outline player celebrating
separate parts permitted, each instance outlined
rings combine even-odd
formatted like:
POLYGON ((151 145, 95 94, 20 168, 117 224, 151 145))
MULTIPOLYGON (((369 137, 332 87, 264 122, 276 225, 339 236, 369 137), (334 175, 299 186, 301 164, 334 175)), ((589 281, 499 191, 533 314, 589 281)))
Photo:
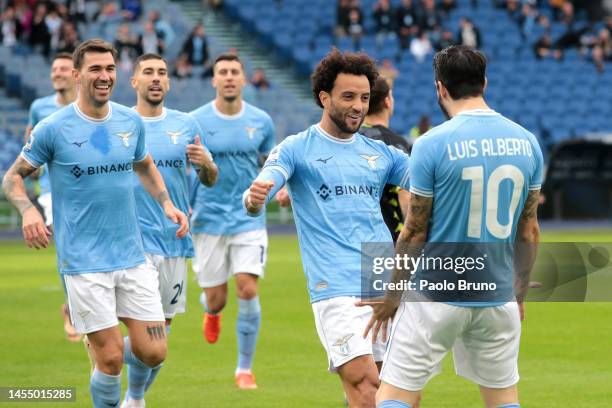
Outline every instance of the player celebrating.
POLYGON ((204 337, 210 343, 215 343, 219 337, 221 312, 227 301, 227 282, 231 274, 235 276, 239 308, 236 328, 238 343, 238 362, 235 374, 237 387, 241 389, 252 389, 257 387, 252 367, 261 318, 261 309, 258 296, 258 277, 263 276, 268 242, 264 217, 252 218, 246 215, 240 203, 242 193, 256 176, 262 162, 275 145, 274 127, 269 115, 242 100, 242 91, 246 83, 244 68, 237 56, 232 54, 222 54, 214 62, 212 83, 216 90, 216 99, 192 112, 204 132, 203 142, 211 152, 219 169, 219 179, 213 189, 197 184, 193 206, 192 222, 195 253, 193 267, 203 291, 200 300, 205 311, 203 326, 204 337))
MULTIPOLYGON (((210 156, 200 142, 200 127, 190 115, 164 107, 164 97, 170 88, 167 64, 163 58, 156 54, 143 54, 135 62, 132 86, 136 91, 137 99, 136 110, 143 119, 149 152, 163 178, 172 201, 184 214, 189 212, 189 179, 187 173, 186 154, 191 163, 200 167, 199 176, 200 182, 211 187, 216 181, 217 169, 210 156)), ((158 274, 159 287, 168 333, 171 322, 176 313, 185 312, 186 294, 186 279, 187 269, 186 258, 193 256, 193 248, 190 234, 180 240, 176 235, 178 227, 166 218, 161 208, 148 193, 138 178, 134 176, 136 204, 146 257, 158 274)), ((124 337, 124 351, 125 361, 128 365, 128 390, 122 407, 143 406, 144 393, 156 377, 160 367, 153 369, 141 363, 131 352, 129 338, 124 337)))
MULTIPOLYGON (((410 147, 406 141, 400 136, 391 131, 388 127, 390 118, 393 114, 394 101, 392 92, 386 79, 379 76, 376 81, 371 93, 368 113, 362 126, 359 132, 364 135, 373 139, 382 141, 386 144, 397 148, 408 154, 410 151, 410 147)), ((381 209, 384 221, 391 233, 394 242, 396 241, 403 226, 404 214, 406 214, 409 201, 410 193, 396 186, 386 185, 381 198, 381 209)))
MULTIPOLYGON (((24 140, 27 142, 32 128, 43 119, 65 106, 73 102, 76 98, 76 85, 72 73, 73 66, 72 55, 68 53, 59 53, 54 56, 51 67, 50 78, 55 92, 51 95, 34 100, 30 108, 29 117, 29 123, 26 129, 24 140)), ((40 190, 37 200, 43 211, 46 225, 51 229, 53 224, 52 211, 52 204, 49 179, 47 165, 42 165, 38 172, 35 172, 31 177, 37 176, 40 190)), ((67 304, 63 304, 61 309, 64 320, 64 328, 68 340, 75 342, 80 340, 81 336, 76 331, 71 322, 67 304)))
POLYGON ((312 78, 313 95, 318 105, 323 108, 322 120, 299 134, 287 137, 270 155, 262 171, 249 189, 244 192, 244 204, 250 214, 259 214, 267 200, 287 182, 295 216, 303 263, 318 334, 327 353, 330 370, 339 373, 350 407, 373 407, 375 394, 379 381, 375 361, 381 361, 385 346, 379 342, 374 344, 360 335, 371 314, 371 310, 355 307, 356 300, 361 296, 361 244, 368 242, 392 242, 391 235, 384 223, 380 207, 380 197, 386 183, 408 188, 408 156, 395 148, 357 133, 368 111, 370 94, 378 74, 374 63, 366 54, 340 53, 336 48, 319 63, 312 78))
POLYGON ((121 388, 121 370, 123 362, 123 342, 117 319, 127 324, 132 352, 146 367, 157 367, 165 358, 167 346, 164 325, 164 316, 158 289, 157 275, 146 262, 136 214, 132 170, 137 172, 150 194, 156 197, 166 216, 180 226, 176 233, 180 238, 188 232, 187 217, 174 207, 165 188, 164 182, 144 145, 144 127, 138 114, 131 109, 109 101, 116 78, 115 66, 116 50, 108 42, 94 39, 83 42, 74 52, 74 76, 79 88, 77 101, 39 123, 33 130, 28 143, 3 180, 3 188, 6 195, 22 216, 24 238, 28 246, 40 249, 48 246, 50 233, 40 214, 32 205, 25 192, 23 179, 44 163, 48 163, 54 206, 54 228, 56 236, 58 267, 65 283, 72 321, 78 333, 87 333, 95 361, 95 367, 89 383, 94 407, 115 407, 119 405, 121 388))
MULTIPOLYGON (((474 292, 462 292, 462 301, 439 301, 441 293, 424 292, 417 294, 435 302, 404 302, 399 307, 381 374, 382 383, 377 395, 378 407, 416 407, 426 382, 439 371, 439 363, 452 347, 457 373, 478 384, 487 408, 519 408, 517 389, 518 375, 517 365, 524 298, 539 236, 536 212, 542 176, 543 157, 534 135, 489 108, 484 101, 486 59, 481 53, 466 46, 453 46, 439 52, 434 59, 435 78, 440 107, 450 119, 418 139, 413 147, 410 167, 412 196, 406 223, 398 241, 398 252, 413 256, 426 240, 431 243, 464 243, 461 252, 469 242, 483 247, 483 243, 494 244, 504 252, 486 271, 502 290, 493 298, 485 300, 474 292), (517 270, 516 302, 510 302, 514 280, 512 260, 513 244, 518 252, 516 258, 522 266, 517 270)), ((374 304, 375 312, 366 329, 374 328, 374 337, 380 325, 394 315, 399 303, 399 294, 388 292, 384 303, 374 304)), ((415 279, 418 284, 429 272, 417 268, 415 279)), ((394 279, 402 278, 398 271, 394 279)))

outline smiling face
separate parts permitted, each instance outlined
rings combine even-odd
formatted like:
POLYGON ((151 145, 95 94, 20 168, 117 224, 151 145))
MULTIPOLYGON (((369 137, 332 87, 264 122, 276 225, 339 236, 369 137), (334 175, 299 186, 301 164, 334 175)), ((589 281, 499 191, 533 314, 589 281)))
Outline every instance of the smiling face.
POLYGON ((138 99, 145 101, 152 106, 156 106, 162 103, 166 94, 170 88, 167 66, 165 62, 161 59, 148 59, 138 63, 135 73, 131 80, 132 86, 136 91, 138 99))
POLYGON ((73 63, 72 59, 66 58, 56 58, 53 62, 51 68, 50 76, 53 88, 57 92, 63 92, 72 90, 75 86, 75 82, 74 78, 72 74, 73 67, 73 63))
POLYGON ((214 74, 212 80, 212 84, 217 93, 217 97, 221 97, 228 102, 232 102, 240 97, 246 81, 242 65, 239 61, 233 60, 221 60, 216 63, 214 67, 214 74))
POLYGON ((361 126, 369 109, 370 89, 370 83, 368 79, 365 75, 356 75, 341 73, 336 78, 330 94, 322 90, 320 97, 324 108, 324 113, 328 115, 331 120, 342 133, 349 134, 356 133, 361 126))
POLYGON ((116 68, 114 59, 111 52, 86 52, 84 56, 81 68, 73 71, 76 81, 79 86, 79 98, 97 107, 102 106, 108 102, 112 93, 116 78, 116 68))

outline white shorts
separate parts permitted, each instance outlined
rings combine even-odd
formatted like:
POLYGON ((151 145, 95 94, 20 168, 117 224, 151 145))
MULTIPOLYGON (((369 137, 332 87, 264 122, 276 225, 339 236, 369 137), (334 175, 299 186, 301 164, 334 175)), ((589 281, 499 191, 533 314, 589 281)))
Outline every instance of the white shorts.
POLYGON ((46 193, 40 195, 37 199, 38 203, 42 208, 44 213, 45 223, 48 227, 53 224, 52 205, 52 196, 50 192, 46 193))
POLYGON ((203 233, 193 233, 193 241, 195 252, 193 263, 193 269, 196 274, 200 287, 205 288, 213 287, 225 284, 234 273, 247 273, 263 277, 268 243, 267 233, 265 229, 261 229, 232 235, 211 235, 203 233))
POLYGON ((382 381, 407 391, 420 391, 430 379, 440 372, 440 363, 448 351, 452 348, 456 373, 480 385, 491 388, 506 388, 518 383, 518 359, 521 325, 517 303, 513 302, 493 307, 463 307, 434 302, 402 302, 397 312, 380 376, 382 381))
POLYGON ((146 254, 147 259, 157 272, 159 284, 159 288, 164 314, 167 319, 172 319, 176 314, 185 312, 187 286, 187 265, 185 257, 166 257, 154 254, 146 254))
POLYGON ((377 340, 373 345, 370 333, 367 338, 363 339, 363 333, 372 315, 372 307, 358 307, 354 305, 360 299, 356 297, 342 296, 319 301, 312 304, 316 327, 320 340, 328 356, 329 370, 334 373, 342 365, 362 355, 372 355, 375 362, 382 361, 386 346, 382 341, 380 332, 377 340))
POLYGON ((72 275, 63 275, 72 322, 77 332, 87 334, 118 325, 118 316, 143 321, 164 322, 164 315, 159 292, 157 274, 149 262, 132 268, 100 273, 87 273, 72 275))

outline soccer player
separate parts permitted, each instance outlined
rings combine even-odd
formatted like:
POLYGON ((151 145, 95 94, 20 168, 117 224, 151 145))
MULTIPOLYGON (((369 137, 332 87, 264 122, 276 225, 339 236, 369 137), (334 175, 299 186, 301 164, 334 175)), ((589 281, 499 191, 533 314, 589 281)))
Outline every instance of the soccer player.
MULTIPOLYGON (((73 63, 71 54, 67 53, 59 53, 54 56, 51 67, 50 78, 55 92, 51 95, 34 100, 30 108, 29 115, 29 122, 25 132, 24 140, 27 142, 32 128, 37 125, 40 121, 55 112, 71 103, 76 99, 77 93, 75 81, 72 75, 73 63)), ((37 200, 43 210, 46 226, 52 228, 53 221, 52 214, 52 205, 49 176, 47 166, 43 165, 35 174, 38 179, 40 192, 37 200)), ((62 315, 64 319, 64 328, 68 340, 75 342, 81 340, 81 335, 77 333, 70 320, 69 310, 67 304, 63 304, 61 308, 62 315)))
MULTIPOLYGON (((457 373, 479 385, 484 404, 489 408, 519 408, 517 385, 519 378, 517 365, 524 298, 539 236, 539 229, 536 214, 542 177, 543 157, 536 138, 526 130, 489 108, 484 99, 486 59, 480 52, 465 46, 452 46, 437 53, 434 59, 435 81, 440 107, 450 120, 428 132, 414 143, 410 164, 412 197, 405 226, 400 235, 397 248, 401 255, 418 256, 418 248, 424 248, 424 243, 451 243, 459 252, 473 253, 469 246, 501 248, 501 257, 496 257, 486 272, 501 290, 493 297, 487 298, 475 291, 463 292, 447 301, 439 301, 445 294, 426 290, 418 291, 414 298, 432 301, 407 301, 400 304, 398 292, 387 292, 385 301, 374 305, 374 314, 366 329, 373 328, 373 337, 381 325, 395 314, 391 338, 381 373, 381 385, 377 395, 378 408, 416 407, 427 381, 439 372, 439 363, 452 347, 457 373), (520 266, 515 277, 512 257, 513 250, 520 266), (514 294, 513 287, 515 278, 518 283, 514 294)), ((414 278, 418 288, 428 272, 418 267, 414 278)), ((451 270, 444 277, 457 280, 455 271, 451 270)), ((394 279, 402 278, 402 274, 396 271, 394 279)))
POLYGON ((286 183, 293 206, 304 269, 307 279, 317 332, 327 354, 330 371, 339 373, 350 407, 373 407, 375 394, 379 382, 376 361, 381 361, 384 348, 383 343, 362 338, 363 328, 370 318, 372 309, 358 308, 355 304, 361 295, 361 244, 369 242, 393 242, 381 215, 380 200, 385 184, 393 184, 408 189, 408 155, 395 148, 357 133, 368 111, 371 92, 378 74, 374 63, 366 54, 341 53, 335 48, 318 64, 312 78, 313 95, 316 102, 323 110, 321 121, 298 134, 288 137, 272 151, 262 171, 242 197, 248 213, 254 216, 260 212, 267 201, 286 183))
POLYGON ((212 154, 219 169, 218 183, 212 188, 197 184, 192 217, 193 237, 195 252, 193 267, 203 291, 200 300, 204 309, 203 333, 207 343, 215 343, 219 337, 221 312, 226 304, 228 279, 234 274, 239 305, 236 329, 238 345, 238 359, 235 380, 238 389, 253 389, 257 387, 252 370, 253 361, 261 318, 261 310, 258 294, 258 278, 263 277, 268 243, 264 217, 252 218, 245 214, 240 201, 243 192, 255 178, 261 165, 275 144, 274 126, 270 117, 263 111, 245 102, 241 95, 246 82, 243 64, 235 54, 221 54, 214 63, 212 83, 216 90, 216 99, 192 112, 204 132, 203 141, 212 154))
MULTIPOLYGON (((171 201, 184 213, 189 213, 189 185, 187 157, 190 163, 199 167, 199 181, 209 187, 215 183, 217 176, 217 168, 208 152, 201 143, 201 130, 194 118, 187 114, 164 107, 164 98, 170 87, 167 63, 162 57, 156 54, 144 54, 135 61, 134 72, 131 82, 137 97, 136 111, 141 115, 144 123, 148 149, 166 185, 171 201)), ((142 185, 139 178, 134 176, 136 204, 146 258, 158 273, 159 287, 168 334, 172 320, 177 313, 185 313, 186 291, 187 258, 193 257, 193 246, 190 234, 181 239, 176 236, 177 226, 165 217, 163 211, 142 185)), ((124 351, 125 361, 128 366, 128 389, 122 407, 139 406, 144 398, 144 391, 150 387, 160 368, 154 370, 134 359, 129 347, 129 337, 124 337, 124 351)))
MULTIPOLYGON (((386 79, 378 77, 371 91, 369 109, 359 133, 370 138, 383 141, 386 144, 394 147, 408 154, 410 153, 410 146, 402 137, 396 134, 388 128, 390 119, 393 114, 394 102, 392 92, 390 88, 389 83, 386 79)), ((406 214, 410 196, 408 191, 392 185, 386 185, 381 198, 381 209, 384 221, 391 233, 394 242, 396 241, 403 226, 404 214, 406 214)))
POLYGON ((177 237, 184 237, 188 231, 188 218, 173 205, 160 174, 144 145, 144 126, 136 111, 109 101, 116 78, 116 50, 106 41, 92 39, 79 44, 73 55, 74 67, 73 74, 79 88, 77 101, 40 122, 33 130, 23 152, 4 177, 3 188, 6 196, 22 216, 24 238, 28 246, 38 249, 48 247, 50 233, 41 215, 32 205, 25 192, 23 179, 44 163, 48 164, 53 199, 54 225, 59 270, 65 283, 72 321, 78 333, 87 333, 96 364, 89 384, 94 407, 117 407, 120 401, 123 354, 123 341, 117 320, 124 322, 129 332, 131 351, 146 366, 156 368, 164 360, 167 348, 163 310, 158 289, 157 275, 145 258, 136 212, 132 172, 138 172, 143 184, 163 209, 165 216, 181 226, 176 230, 177 237))

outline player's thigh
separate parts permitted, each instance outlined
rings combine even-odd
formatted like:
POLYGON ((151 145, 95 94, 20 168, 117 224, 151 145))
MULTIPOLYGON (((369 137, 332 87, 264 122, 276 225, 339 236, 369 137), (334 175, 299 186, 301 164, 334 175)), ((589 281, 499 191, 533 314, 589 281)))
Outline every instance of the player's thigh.
POLYGON ((159 285, 158 274, 153 265, 148 260, 143 264, 138 265, 132 268, 121 270, 116 279, 116 308, 117 316, 121 318, 127 318, 140 321, 156 322, 165 320, 159 290, 159 285))
POLYGON ((456 343, 453 349, 456 372, 460 375, 480 385, 488 388, 499 389, 510 387, 518 382, 518 358, 521 328, 520 318, 517 304, 513 301, 500 306, 479 308, 472 309, 473 317, 470 325, 456 343))
POLYGON ((355 297, 336 297, 319 301, 312 304, 316 328, 321 342, 327 354, 330 371, 334 372, 342 365, 358 357, 367 355, 376 371, 376 366, 372 357, 373 351, 372 341, 370 337, 364 339, 362 335, 372 312, 371 308, 361 308, 354 305, 359 299, 355 297))
POLYGON ((204 233, 193 233, 194 255, 192 265, 198 281, 199 286, 203 288, 210 288, 222 285, 228 281, 230 274, 228 237, 221 235, 212 235, 204 233))
POLYGON ((182 257, 165 257, 158 255, 147 254, 147 258, 154 267, 158 274, 159 286, 159 290, 163 308, 166 319, 172 319, 176 314, 185 312, 187 284, 186 275, 187 277, 187 265, 186 258, 182 257))
POLYGON ((258 276, 263 277, 267 255, 268 241, 267 233, 265 229, 261 229, 237 234, 231 237, 229 244, 229 251, 230 267, 232 274, 245 273, 258 276))
POLYGON ((74 274, 70 275, 64 273, 63 278, 66 291, 66 295, 72 322, 75 328, 78 333, 86 334, 98 331, 118 325, 118 321, 116 311, 115 276, 117 272, 109 272, 74 274))
POLYGON ((128 329, 128 333, 132 352, 146 365, 150 367, 154 367, 162 363, 166 357, 167 349, 166 327, 164 320, 159 321, 145 321, 122 317, 121 319, 128 329))
POLYGON ((455 341, 469 320, 469 314, 467 308, 460 308, 442 303, 428 302, 407 301, 402 303, 397 311, 391 331, 391 336, 384 359, 380 377, 383 382, 408 391, 420 391, 431 378, 440 372, 440 363, 455 341))

